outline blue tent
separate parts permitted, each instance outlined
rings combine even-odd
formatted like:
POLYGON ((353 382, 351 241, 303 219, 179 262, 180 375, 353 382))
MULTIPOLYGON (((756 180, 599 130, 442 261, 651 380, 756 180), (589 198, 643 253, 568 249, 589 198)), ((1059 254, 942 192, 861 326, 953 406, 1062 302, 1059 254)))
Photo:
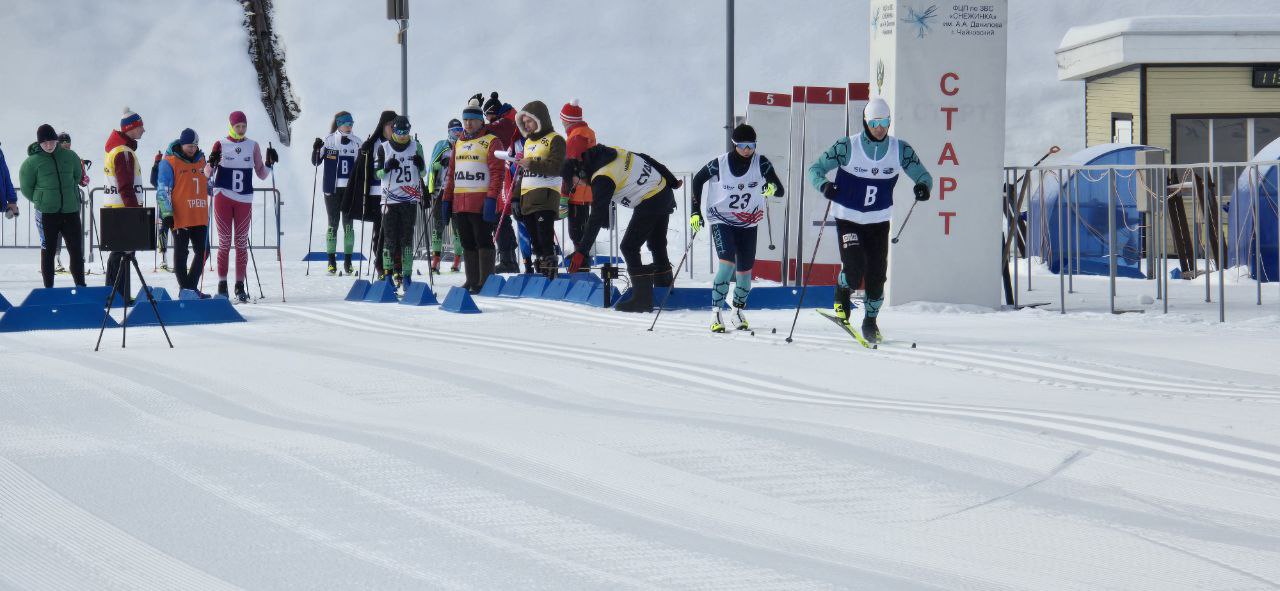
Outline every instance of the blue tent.
MULTIPOLYGON (((1061 179, 1045 174, 1042 201, 1039 187, 1033 186, 1028 193, 1028 243, 1031 255, 1040 257, 1046 261, 1051 272, 1061 273, 1060 267, 1076 255, 1075 273, 1089 275, 1109 275, 1108 222, 1108 197, 1110 176, 1106 170, 1091 171, 1063 171, 1061 179), (1066 216, 1073 193, 1077 215, 1066 216)), ((1141 268, 1142 252, 1140 238, 1141 214, 1137 211, 1138 175, 1129 171, 1115 171, 1116 204, 1114 213, 1117 239, 1117 275, 1122 277, 1145 278, 1141 268)), ((1065 165, 1134 165, 1137 152, 1158 149, 1149 146, 1128 144, 1105 144, 1088 148, 1054 164, 1065 165)), ((1032 182, 1040 182, 1039 173, 1033 173, 1032 182)))
MULTIPOLYGON (((1278 167, 1273 165, 1243 170, 1238 178, 1228 214, 1228 261, 1231 266, 1247 264, 1250 269, 1250 277, 1257 279, 1260 271, 1263 282, 1272 282, 1280 280, 1280 237, 1277 207, 1278 167), (1258 214, 1256 244, 1254 230, 1254 213, 1258 214)), ((1280 160, 1280 139, 1276 139, 1257 153, 1252 160, 1261 162, 1280 160)))

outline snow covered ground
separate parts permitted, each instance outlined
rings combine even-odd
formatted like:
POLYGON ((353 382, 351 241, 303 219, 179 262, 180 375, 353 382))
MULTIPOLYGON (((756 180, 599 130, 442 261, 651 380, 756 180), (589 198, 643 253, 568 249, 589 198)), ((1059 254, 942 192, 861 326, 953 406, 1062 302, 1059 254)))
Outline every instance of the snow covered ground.
MULTIPOLYGON (((802 313, 793 345, 783 342, 791 313, 754 311, 755 334, 711 335, 703 312, 666 313, 651 334, 648 315, 633 316, 563 303, 480 298, 481 315, 452 315, 436 309, 341 302, 348 278, 304 277, 301 263, 287 265, 288 303, 281 303, 275 262, 260 251, 266 300, 238 307, 248 324, 172 328, 173 351, 155 328, 131 329, 128 350, 118 349, 118 330, 94 354, 92 330, 0 335, 0 589, 631 589, 1273 589, 1280 585, 1280 381, 1277 301, 1272 289, 1262 312, 1221 326, 1187 304, 1174 315, 1052 311, 986 312, 920 304, 887 309, 881 323, 890 336, 917 340, 920 348, 857 349, 816 313, 802 313)), ((0 293, 17 302, 36 284, 34 265, 10 251, 0 266, 0 293)), ((1080 309, 1106 310, 1097 279, 1076 279, 1080 309)), ((1045 296, 1054 278, 1037 275, 1030 300, 1045 296)), ((173 277, 156 274, 148 280, 172 288, 173 277)))

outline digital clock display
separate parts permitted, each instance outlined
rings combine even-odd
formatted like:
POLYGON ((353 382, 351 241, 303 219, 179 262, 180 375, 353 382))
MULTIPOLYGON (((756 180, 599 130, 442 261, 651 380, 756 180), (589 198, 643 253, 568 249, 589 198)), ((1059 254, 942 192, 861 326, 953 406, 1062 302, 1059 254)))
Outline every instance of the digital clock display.
POLYGON ((1280 66, 1254 66, 1253 73, 1252 86, 1255 88, 1280 88, 1280 66))

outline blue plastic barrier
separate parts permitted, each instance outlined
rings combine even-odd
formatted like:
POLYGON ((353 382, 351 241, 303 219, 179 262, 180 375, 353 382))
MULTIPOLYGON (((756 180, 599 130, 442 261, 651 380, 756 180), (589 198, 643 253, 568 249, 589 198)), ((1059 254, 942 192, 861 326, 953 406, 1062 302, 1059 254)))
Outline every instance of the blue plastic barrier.
MULTIPOLYGON (((19 306, 47 306, 85 304, 96 304, 101 308, 105 303, 112 290, 111 286, 93 286, 89 287, 71 287, 37 288, 32 290, 19 306)), ((118 294, 112 307, 124 307, 123 298, 118 294)))
MULTIPOLYGON (((328 258, 327 252, 310 252, 300 260, 303 262, 327 262, 328 258)), ((355 262, 368 260, 360 253, 352 253, 352 261, 355 262)), ((345 255, 338 254, 339 261, 345 255)))
MULTIPOLYGON (((169 301, 173 300, 165 287, 150 287, 150 289, 152 296, 157 302, 162 301, 169 301)), ((135 305, 139 303, 146 303, 147 301, 146 295, 143 287, 139 287, 137 294, 135 296, 135 305)))
POLYGON ((370 281, 363 279, 359 279, 354 282, 345 298, 345 301, 363 301, 365 296, 370 288, 370 281))
MULTIPOLYGON (((774 309, 794 309, 799 302, 801 287, 776 287, 759 287, 752 289, 748 297, 747 308, 759 310, 774 309)), ((821 286, 811 285, 804 289, 804 307, 817 308, 830 307, 834 300, 835 286, 821 286)))
POLYGON ((581 304, 587 304, 592 294, 598 287, 595 283, 588 281, 574 281, 564 299, 569 302, 581 304))
POLYGON ((548 280, 545 276, 537 275, 532 275, 525 281, 525 285, 521 292, 520 297, 533 298, 541 298, 548 284, 548 280))
POLYGON ((400 300, 400 304, 418 306, 438 305, 439 303, 429 284, 422 282, 412 282, 406 291, 404 297, 400 300))
POLYGON ((558 275, 559 278, 565 278, 577 281, 588 281, 597 284, 601 284, 602 282, 601 278, 596 274, 589 272, 579 272, 577 273, 567 273, 558 275))
POLYGON ((449 312, 469 314, 481 313, 468 291, 460 286, 453 286, 446 296, 444 303, 441 305, 441 309, 449 312))
POLYGON ((526 283, 530 276, 522 274, 517 274, 507 279, 504 284, 499 293, 500 297, 507 297, 516 298, 521 297, 526 283))
MULTIPOLYGON (((605 292, 605 286, 602 284, 594 288, 587 304, 596 307, 604 307, 603 299, 605 292)), ((612 294, 610 300, 610 305, 613 306, 619 301, 620 293, 616 287, 610 286, 612 294)))
POLYGON ((12 304, 0 293, 0 312, 4 312, 11 308, 12 308, 12 304))
POLYGON ((497 274, 491 274, 486 280, 478 295, 489 297, 495 297, 499 295, 506 282, 506 278, 497 274))
MULTIPOLYGON (((0 332, 11 332, 37 330, 85 329, 96 329, 101 327, 105 310, 103 300, 92 303, 49 305, 24 305, 12 308, 0 317, 0 332)), ((116 327, 120 325, 113 319, 108 317, 106 327, 116 327)))
POLYGON ((201 299, 196 291, 188 289, 181 289, 179 292, 178 300, 197 300, 201 299))
POLYGON ((564 300, 572 286, 575 282, 571 279, 563 277, 559 277, 550 282, 540 297, 543 299, 554 300, 564 300))
POLYGON ((370 286, 363 299, 364 302, 377 303, 393 303, 397 301, 396 290, 394 283, 384 280, 379 281, 374 281, 370 286))
MULTIPOLYGON (((612 257, 612 259, 606 255, 597 255, 593 257, 592 266, 599 266, 610 262, 615 265, 620 265, 625 261, 620 257, 612 257)), ((564 257, 560 265, 561 268, 568 268, 570 261, 570 257, 564 257)))
POLYGON ((127 324, 131 326, 154 326, 159 324, 156 318, 156 309, 166 326, 213 324, 246 321, 227 298, 210 298, 201 300, 180 300, 157 301, 155 310, 148 302, 142 301, 136 304, 128 316, 127 324))

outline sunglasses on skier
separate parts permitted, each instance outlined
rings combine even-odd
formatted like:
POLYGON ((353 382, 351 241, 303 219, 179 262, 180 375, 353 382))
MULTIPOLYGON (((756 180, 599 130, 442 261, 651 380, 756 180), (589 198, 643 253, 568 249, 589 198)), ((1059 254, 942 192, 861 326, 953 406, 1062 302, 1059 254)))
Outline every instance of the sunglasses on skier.
POLYGON ((880 118, 868 120, 867 123, 868 127, 873 128, 888 128, 892 119, 888 117, 883 117, 885 118, 880 118))
POLYGON ((735 148, 740 149, 744 149, 755 150, 757 146, 757 142, 734 142, 735 148))

